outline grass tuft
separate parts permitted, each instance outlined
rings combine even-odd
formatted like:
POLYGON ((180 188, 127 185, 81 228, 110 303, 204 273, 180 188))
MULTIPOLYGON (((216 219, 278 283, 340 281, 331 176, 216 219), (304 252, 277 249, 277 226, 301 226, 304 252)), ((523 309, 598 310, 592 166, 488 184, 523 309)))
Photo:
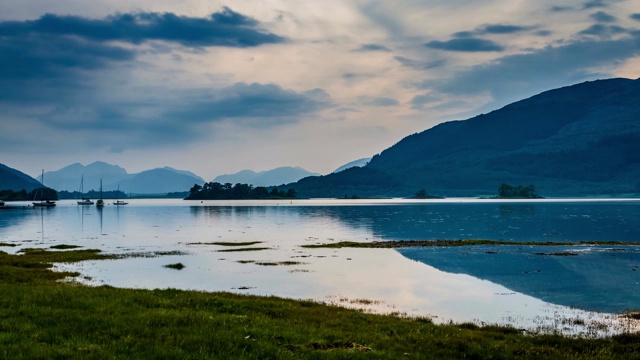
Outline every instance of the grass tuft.
POLYGON ((168 264, 163 266, 163 267, 177 270, 181 270, 186 267, 185 266, 185 265, 181 263, 175 263, 171 264, 168 264))

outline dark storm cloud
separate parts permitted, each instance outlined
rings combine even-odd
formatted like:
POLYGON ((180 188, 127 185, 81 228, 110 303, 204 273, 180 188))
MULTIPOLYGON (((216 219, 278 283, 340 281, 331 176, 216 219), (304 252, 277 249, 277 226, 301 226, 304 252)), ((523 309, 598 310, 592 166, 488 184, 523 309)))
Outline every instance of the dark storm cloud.
POLYGON ((365 51, 378 51, 388 52, 392 51, 388 48, 382 45, 376 44, 364 44, 359 48, 353 51, 367 52, 365 51))
POLYGON ((618 19, 616 17, 605 12, 601 11, 598 12, 590 15, 591 18, 598 22, 614 22, 618 19))
POLYGON ((587 39, 562 46, 554 47, 550 46, 530 53, 505 56, 489 63, 473 67, 439 83, 426 83, 422 85, 426 88, 434 88, 445 93, 461 95, 469 95, 490 92, 494 99, 500 99, 501 104, 489 104, 492 106, 503 105, 507 103, 543 90, 590 79, 601 76, 606 77, 611 75, 588 72, 590 68, 621 63, 632 57, 640 55, 640 33, 630 32, 631 38, 619 40, 601 41, 587 39))
POLYGON ((52 14, 47 14, 36 20, 22 21, 7 21, 0 23, 0 36, 13 38, 31 36, 74 36, 98 42, 111 41, 122 41, 136 44, 151 40, 158 40, 179 43, 186 46, 214 46, 247 47, 273 43, 279 43, 285 41, 281 36, 259 30, 257 21, 233 11, 225 7, 221 12, 215 13, 206 18, 195 18, 177 15, 170 13, 144 13, 120 14, 107 17, 103 19, 90 19, 77 16, 64 16, 52 14))
POLYGON ((504 47, 490 40, 470 37, 468 38, 456 38, 446 41, 433 41, 423 44, 427 47, 434 49, 450 51, 463 52, 499 52, 504 50, 504 47))

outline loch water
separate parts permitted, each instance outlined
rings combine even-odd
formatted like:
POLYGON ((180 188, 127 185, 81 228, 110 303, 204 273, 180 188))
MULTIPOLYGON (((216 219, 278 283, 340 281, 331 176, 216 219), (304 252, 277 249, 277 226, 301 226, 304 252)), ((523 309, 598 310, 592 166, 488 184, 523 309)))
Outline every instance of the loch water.
POLYGON ((640 199, 479 200, 475 199, 389 200, 198 201, 133 199, 128 206, 113 206, 109 200, 103 209, 61 200, 54 209, 33 209, 27 202, 7 204, 13 209, 0 211, 0 242, 18 245, 14 247, 0 247, 0 251, 19 253, 20 249, 65 244, 100 249, 106 252, 139 255, 110 261, 92 261, 58 267, 81 271, 81 281, 95 285, 105 284, 135 288, 171 288, 234 292, 308 299, 378 311, 431 316, 435 319, 487 323, 503 323, 532 328, 553 320, 555 311, 567 314, 613 314, 640 307, 640 248, 634 244, 640 242, 640 199), (512 241, 520 245, 410 248, 390 249, 309 249, 300 246, 344 241, 429 240, 436 239, 482 239, 512 241), (575 245, 542 246, 531 242, 569 242, 575 245), (163 266, 177 261, 187 266, 182 270, 167 269, 163 266), (240 248, 212 243, 256 242, 240 248), (604 245, 583 244, 590 241, 623 243, 604 245))

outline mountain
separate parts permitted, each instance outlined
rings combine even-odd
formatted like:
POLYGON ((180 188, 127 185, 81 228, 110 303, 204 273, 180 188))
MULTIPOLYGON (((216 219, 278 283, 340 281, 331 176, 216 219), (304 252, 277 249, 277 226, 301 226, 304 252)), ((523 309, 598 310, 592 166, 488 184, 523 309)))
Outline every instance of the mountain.
POLYGON ((200 185, 206 181, 191 172, 177 170, 167 167, 144 171, 136 174, 132 174, 129 178, 117 182, 109 184, 109 188, 113 189, 119 186, 122 191, 129 194, 159 194, 173 192, 188 191, 196 183, 200 185))
POLYGON ((366 157, 368 158, 364 158, 352 161, 346 164, 339 167, 335 170, 334 169, 333 173, 337 173, 350 168, 355 167, 362 167, 366 165, 371 159, 371 157, 366 157))
POLYGON ((168 167, 149 170, 138 173, 130 174, 122 167, 98 161, 85 166, 78 163, 73 164, 56 171, 44 172, 46 185, 57 190, 79 191, 81 178, 84 177, 84 186, 85 192, 92 190, 99 190, 101 178, 104 191, 116 190, 119 186, 124 193, 155 194, 180 191, 187 191, 196 183, 203 184, 204 180, 191 172, 179 170, 168 167))
POLYGON ((237 184, 235 183, 250 184, 256 186, 272 186, 294 182, 309 176, 316 176, 320 174, 310 172, 300 167, 280 167, 271 170, 259 172, 255 172, 251 170, 243 170, 234 174, 227 174, 218 176, 212 181, 224 184, 224 183, 228 183, 237 184))
POLYGON ((81 178, 84 177, 84 187, 85 191, 93 190, 99 190, 101 178, 103 180, 103 190, 113 190, 106 187, 107 184, 117 182, 130 176, 125 169, 119 166, 97 161, 86 166, 76 163, 67 166, 59 170, 45 172, 46 185, 59 191, 65 190, 68 191, 78 191, 80 187, 81 178))
POLYGON ((0 164, 0 190, 9 190, 16 191, 25 190, 28 192, 43 185, 40 182, 33 178, 15 169, 9 167, 3 164, 0 164))
POLYGON ((425 131, 411 135, 377 155, 364 167, 312 179, 307 179, 285 186, 294 188, 300 196, 342 196, 346 193, 361 196, 409 196, 422 188, 432 194, 448 196, 472 196, 496 194, 499 185, 504 182, 516 185, 533 184, 542 196, 586 196, 636 194, 640 193, 640 81, 621 78, 587 82, 548 91, 467 120, 445 122, 425 131))

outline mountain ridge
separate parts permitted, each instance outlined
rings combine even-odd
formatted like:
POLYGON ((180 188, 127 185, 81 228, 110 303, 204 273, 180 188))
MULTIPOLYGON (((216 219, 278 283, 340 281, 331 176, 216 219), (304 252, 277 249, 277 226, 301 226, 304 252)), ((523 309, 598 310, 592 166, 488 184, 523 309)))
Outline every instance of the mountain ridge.
POLYGON ((640 80, 616 78, 586 82, 543 92, 470 119, 445 122, 419 133, 412 134, 374 156, 367 165, 345 174, 337 173, 338 178, 315 179, 286 185, 293 188, 302 196, 343 196, 347 190, 358 190, 355 182, 344 188, 330 186, 347 182, 339 176, 363 177, 363 171, 379 175, 385 184, 396 184, 392 186, 370 186, 352 195, 365 196, 409 196, 420 189, 426 189, 429 193, 446 196, 472 196, 495 194, 500 183, 534 184, 543 196, 590 196, 640 193, 640 129, 640 80))

